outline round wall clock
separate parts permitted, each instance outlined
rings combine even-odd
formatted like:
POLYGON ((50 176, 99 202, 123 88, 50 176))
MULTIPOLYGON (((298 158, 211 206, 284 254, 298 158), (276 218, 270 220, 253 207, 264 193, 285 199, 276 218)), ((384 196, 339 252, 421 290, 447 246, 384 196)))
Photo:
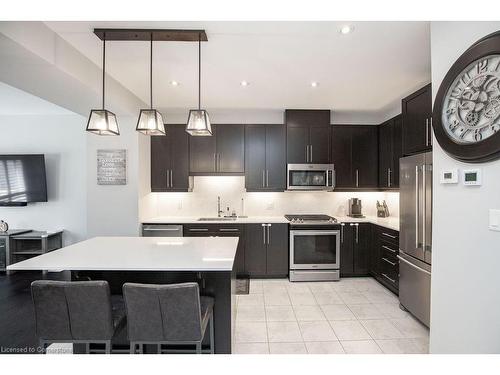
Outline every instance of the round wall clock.
POLYGON ((441 147, 451 156, 461 161, 468 162, 484 162, 500 158, 500 32, 495 32, 478 41, 461 55, 448 72, 442 82, 435 99, 433 115, 435 136, 441 147))

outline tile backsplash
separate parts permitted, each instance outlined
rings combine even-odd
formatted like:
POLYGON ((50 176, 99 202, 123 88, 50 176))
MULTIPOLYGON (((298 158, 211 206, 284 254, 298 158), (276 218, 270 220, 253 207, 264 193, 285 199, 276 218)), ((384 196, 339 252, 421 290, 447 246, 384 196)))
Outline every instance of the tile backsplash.
POLYGON ((150 193, 140 201, 141 209, 145 216, 142 220, 153 217, 162 216, 217 216, 217 197, 221 196, 221 207, 225 210, 229 205, 230 211, 235 210, 238 215, 259 216, 279 216, 289 213, 322 213, 334 216, 346 216, 348 198, 356 197, 362 200, 363 214, 370 216, 376 215, 376 201, 386 200, 392 217, 397 217, 399 213, 399 193, 393 192, 245 192, 244 181, 244 176, 201 176, 194 178, 194 188, 192 192, 186 193, 150 193), (244 209, 242 214, 242 198, 244 202, 244 209))

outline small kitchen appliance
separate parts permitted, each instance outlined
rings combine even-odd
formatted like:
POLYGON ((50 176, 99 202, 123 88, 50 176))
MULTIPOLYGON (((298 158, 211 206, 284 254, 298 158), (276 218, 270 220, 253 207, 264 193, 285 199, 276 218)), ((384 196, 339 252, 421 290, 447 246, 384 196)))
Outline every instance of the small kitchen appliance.
POLYGON ((357 198, 350 198, 348 202, 348 216, 358 218, 364 218, 364 216, 362 213, 362 207, 361 200, 357 198))

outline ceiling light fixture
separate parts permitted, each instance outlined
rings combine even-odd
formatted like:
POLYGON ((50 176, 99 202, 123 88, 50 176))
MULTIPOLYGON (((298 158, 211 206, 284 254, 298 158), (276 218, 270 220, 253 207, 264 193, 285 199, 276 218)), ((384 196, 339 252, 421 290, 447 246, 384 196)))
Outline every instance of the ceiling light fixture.
POLYGON ((186 130, 190 135, 195 136, 211 136, 212 134, 211 126, 208 113, 205 109, 201 109, 201 32, 198 39, 198 73, 199 77, 198 92, 198 109, 189 111, 188 121, 187 123, 186 130))
POLYGON ((174 80, 169 83, 173 86, 179 86, 179 82, 174 80))
POLYGON ((120 135, 119 129, 116 118, 115 114, 105 109, 105 67, 106 37, 104 32, 103 39, 103 55, 102 78, 102 109, 92 109, 90 113, 86 129, 86 131, 99 135, 120 135))
POLYGON ((249 85, 249 82, 244 80, 240 82, 240 85, 243 87, 245 87, 249 85))
POLYGON ((137 131, 146 135, 165 135, 165 129, 163 119, 161 113, 155 109, 153 109, 153 90, 152 86, 153 78, 152 80, 153 70, 152 66, 153 64, 153 35, 151 32, 150 47, 150 109, 141 109, 136 128, 136 132, 137 131))
POLYGON ((314 81, 311 82, 311 87, 315 88, 316 87, 319 85, 318 82, 314 81))
POLYGON ((345 25, 340 28, 340 33, 344 35, 351 33, 354 29, 354 27, 349 25, 345 25))

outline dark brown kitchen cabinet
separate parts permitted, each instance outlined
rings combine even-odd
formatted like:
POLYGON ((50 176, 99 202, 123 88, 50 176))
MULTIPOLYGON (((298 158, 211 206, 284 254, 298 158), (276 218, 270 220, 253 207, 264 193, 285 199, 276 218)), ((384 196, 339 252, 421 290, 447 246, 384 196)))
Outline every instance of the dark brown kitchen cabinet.
POLYGON ((371 223, 341 223, 341 242, 340 265, 340 273, 341 277, 350 276, 364 276, 369 274, 369 256, 371 248, 371 223))
POLYGON ((286 133, 284 125, 245 125, 245 186, 248 191, 282 191, 286 189, 286 133))
POLYGON ((327 164, 331 162, 331 135, 330 114, 330 110, 285 110, 285 119, 287 135, 287 163, 297 164, 304 163, 327 164))
POLYGON ((403 155, 409 155, 424 152, 432 149, 432 95, 431 84, 429 84, 410 95, 402 100, 402 128, 403 150, 403 155))
POLYGON ((402 125, 401 114, 388 120, 379 126, 379 187, 385 189, 395 189, 399 188, 399 160, 402 156, 401 123, 402 125))
POLYGON ((204 137, 189 137, 190 148, 190 158, 189 171, 191 175, 216 175, 220 174, 233 175, 240 175, 244 174, 244 125, 212 125, 212 136, 204 137))
POLYGON ((369 267, 370 274, 376 278, 381 283, 396 294, 398 294, 399 288, 399 262, 397 256, 399 252, 399 232, 388 228, 373 225, 373 239, 370 254, 370 262, 369 267))
POLYGON ((190 187, 189 178, 189 150, 189 135, 185 131, 185 125, 166 125, 166 136, 151 136, 151 192, 160 192, 177 191, 175 192, 189 191, 190 187))
POLYGON ((252 277, 279 276, 287 276, 289 268, 288 253, 288 224, 264 223, 262 224, 246 224, 245 266, 247 274, 252 277))
POLYGON ((332 132, 332 163, 334 164, 336 179, 335 189, 369 189, 378 187, 378 139, 377 126, 357 125, 334 125, 332 132))

